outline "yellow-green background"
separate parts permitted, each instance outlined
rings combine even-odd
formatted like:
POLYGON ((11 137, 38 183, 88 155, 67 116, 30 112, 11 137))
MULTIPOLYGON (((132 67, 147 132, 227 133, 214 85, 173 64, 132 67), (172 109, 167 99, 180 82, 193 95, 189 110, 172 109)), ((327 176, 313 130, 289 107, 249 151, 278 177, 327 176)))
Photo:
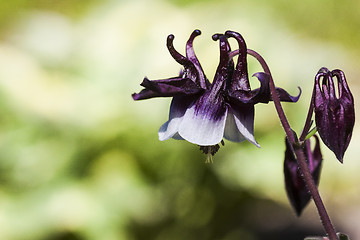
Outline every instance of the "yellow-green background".
MULTIPOLYGON (((113 0, 2 0, 0 4, 0 240, 86 239, 103 240, 128 239, 200 239, 243 240, 302 239, 308 235, 324 234, 312 201, 300 218, 296 217, 288 203, 284 187, 282 170, 284 146, 284 135, 272 104, 256 106, 255 136, 262 149, 257 148, 249 143, 226 143, 215 156, 213 165, 204 164, 205 156, 192 144, 177 140, 158 141, 157 130, 167 119, 170 99, 154 99, 138 102, 131 101, 131 93, 141 91, 139 84, 145 76, 156 79, 176 76, 180 68, 167 51, 165 43, 168 34, 175 34, 175 48, 184 53, 185 43, 193 29, 201 29, 202 35, 195 39, 194 47, 207 76, 211 81, 217 66, 219 56, 218 43, 211 40, 212 34, 231 30, 240 32, 246 40, 248 47, 261 53, 270 66, 277 85, 286 89, 293 95, 297 94, 297 85, 302 88, 303 94, 298 104, 283 104, 294 129, 299 132, 305 119, 315 74, 320 67, 339 68, 345 72, 355 99, 356 113, 359 105, 360 51, 360 1, 310 0, 297 1, 275 0, 226 0, 222 1, 140 0, 117 1, 113 0)), ((337 230, 348 233, 354 239, 360 239, 359 224, 360 218, 359 129, 356 122, 352 139, 342 166, 332 153, 322 144, 324 158, 322 175, 319 188, 337 230)), ((249 74, 261 70, 258 64, 249 56, 249 74)), ((253 88, 258 86, 257 80, 251 79, 253 88)))

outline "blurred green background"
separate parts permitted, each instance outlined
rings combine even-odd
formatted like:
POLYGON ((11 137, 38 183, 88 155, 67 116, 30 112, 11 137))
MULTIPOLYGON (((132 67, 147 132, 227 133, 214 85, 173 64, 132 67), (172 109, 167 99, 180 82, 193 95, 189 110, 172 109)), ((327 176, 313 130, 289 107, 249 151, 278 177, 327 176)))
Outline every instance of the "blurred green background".
MULTIPOLYGON (((167 34, 175 34, 175 48, 184 53, 186 40, 194 29, 201 29, 202 35, 195 40, 194 47, 208 78, 212 80, 219 58, 218 43, 211 40, 212 34, 229 30, 240 32, 246 40, 248 47, 261 53, 270 66, 277 85, 286 89, 292 94, 297 94, 297 85, 302 88, 303 94, 298 104, 283 104, 294 129, 299 132, 305 119, 312 89, 314 76, 320 67, 339 68, 345 72, 358 107, 360 63, 360 1, 311 0, 297 1, 273 0, 227 0, 221 1, 167 0, 104 0, 14 0, 0 2, 0 239, 30 240, 71 239, 107 240, 124 239, 200 239, 243 240, 301 239, 309 235, 320 235, 324 233, 313 203, 309 204, 300 218, 296 217, 288 202, 284 188, 282 168, 284 148, 284 134, 275 113, 273 104, 256 106, 255 136, 262 149, 257 148, 249 143, 226 143, 215 156, 213 164, 204 164, 205 156, 193 145, 184 141, 171 140, 160 142, 157 135, 158 128, 167 120, 170 99, 155 99, 138 102, 131 101, 131 93, 141 91, 140 83, 145 75, 152 80, 176 76, 181 67, 171 57, 165 46, 167 34)), ((360 219, 359 128, 356 122, 352 140, 342 166, 333 154, 322 145, 324 159, 322 175, 319 188, 337 230, 347 233, 354 239, 360 239, 359 223, 360 219)), ((249 56, 249 74, 262 70, 260 66, 249 56)))

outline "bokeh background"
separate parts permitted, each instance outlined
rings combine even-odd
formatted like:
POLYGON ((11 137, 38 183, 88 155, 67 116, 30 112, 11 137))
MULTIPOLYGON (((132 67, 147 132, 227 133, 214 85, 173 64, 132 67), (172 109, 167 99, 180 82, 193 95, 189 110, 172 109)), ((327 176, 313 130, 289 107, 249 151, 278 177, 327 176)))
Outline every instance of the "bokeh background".
MULTIPOLYGON (((293 95, 298 94, 297 85, 303 89, 303 95, 297 104, 283 104, 293 129, 299 132, 305 119, 312 90, 314 76, 320 67, 339 68, 345 72, 356 102, 356 112, 359 112, 360 43, 360 1, 310 0, 296 1, 274 0, 225 0, 221 1, 189 0, 103 0, 12 0, 0 2, 0 239, 20 240, 81 239, 97 240, 138 239, 207 239, 236 240, 302 239, 306 236, 324 234, 313 203, 309 204, 300 218, 296 217, 288 202, 284 187, 282 170, 284 147, 284 135, 272 103, 265 105, 256 105, 255 136, 262 149, 245 142, 238 144, 227 142, 215 156, 213 164, 204 164, 205 157, 196 146, 184 141, 158 141, 157 130, 167 119, 170 99, 155 99, 138 102, 132 101, 131 94, 141 90, 140 83, 144 76, 154 79, 176 76, 181 67, 171 57, 165 46, 167 34, 175 34, 175 47, 184 54, 186 40, 194 29, 201 29, 202 35, 195 40, 194 47, 208 78, 212 81, 219 59, 218 43, 211 40, 211 34, 231 30, 239 32, 245 37, 248 47, 261 53, 270 66, 277 85, 286 89, 293 95)), ((324 159, 322 175, 319 188, 337 230, 347 233, 354 239, 360 239, 360 192, 359 129, 357 121, 352 139, 342 166, 332 153, 322 144, 324 159)), ((260 66, 249 56, 249 74, 262 70, 260 66)), ((251 79, 252 87, 258 87, 257 80, 251 79)))

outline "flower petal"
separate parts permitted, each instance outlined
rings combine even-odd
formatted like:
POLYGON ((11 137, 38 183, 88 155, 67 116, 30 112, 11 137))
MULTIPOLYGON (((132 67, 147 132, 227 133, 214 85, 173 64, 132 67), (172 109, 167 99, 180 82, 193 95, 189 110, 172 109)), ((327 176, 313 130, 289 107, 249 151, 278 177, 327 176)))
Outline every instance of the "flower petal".
POLYGON ((261 72, 259 72, 252 75, 257 77, 261 84, 260 87, 251 91, 245 90, 237 90, 229 91, 229 95, 232 102, 236 102, 239 104, 243 103, 244 104, 255 104, 260 102, 264 103, 268 103, 270 100, 269 75, 265 73, 261 72))
POLYGON ((320 142, 318 137, 317 136, 317 135, 312 136, 314 137, 316 142, 313 151, 311 151, 310 144, 310 142, 307 142, 306 148, 307 146, 307 151, 308 159, 309 169, 311 172, 315 182, 318 186, 319 183, 321 170, 322 164, 322 160, 323 160, 321 151, 320 146, 320 142))
POLYGON ((179 126, 187 109, 193 100, 192 98, 186 98, 182 96, 178 96, 173 98, 170 106, 169 119, 168 121, 163 124, 160 128, 158 133, 159 137, 159 140, 162 141, 166 140, 172 137, 179 140, 182 140, 181 136, 178 133, 179 126))
POLYGON ((229 73, 228 69, 229 61, 228 52, 230 48, 226 36, 220 34, 213 35, 213 40, 219 40, 220 50, 220 60, 211 88, 204 93, 186 112, 180 125, 179 132, 180 136, 189 142, 203 146, 209 146, 218 144, 223 138, 227 113, 227 108, 224 101, 223 93, 226 81, 229 73))
MULTIPOLYGON (((270 77, 269 74, 263 72, 259 72, 252 75, 256 76, 260 82, 260 88, 255 89, 250 91, 241 90, 229 91, 229 95, 232 102, 240 102, 246 104, 250 103, 252 104, 263 103, 267 103, 272 100, 269 84, 270 77)), ((301 93, 301 89, 299 87, 299 92, 298 96, 292 96, 285 91, 284 89, 280 88, 276 88, 276 92, 280 99, 280 101, 287 102, 297 102, 300 97, 301 93)))
POLYGON ((145 89, 142 90, 138 93, 133 93, 132 96, 133 100, 140 100, 152 98, 157 97, 159 97, 159 93, 157 93, 151 90, 145 89))
POLYGON ((233 90, 243 90, 248 91, 250 90, 250 86, 248 78, 247 59, 247 47, 245 41, 241 35, 239 33, 231 31, 226 31, 225 34, 227 37, 231 37, 235 38, 238 43, 239 49, 239 53, 237 62, 236 67, 234 71, 232 79, 230 84, 229 89, 233 90))
POLYGON ((232 110, 228 110, 228 113, 226 119, 226 124, 224 132, 224 138, 230 141, 235 142, 241 142, 246 140, 246 138, 242 135, 238 129, 235 121, 234 116, 231 111, 232 110))
POLYGON ((201 88, 205 89, 209 88, 211 84, 210 83, 206 77, 202 68, 195 54, 193 47, 193 41, 195 37, 201 34, 201 31, 199 30, 194 30, 186 44, 186 57, 192 62, 196 69, 198 74, 198 78, 196 79, 196 83, 200 85, 201 88))
POLYGON ((297 215, 297 216, 301 216, 302 211, 308 203, 311 197, 307 189, 303 179, 299 170, 299 166, 297 162, 296 158, 290 148, 288 141, 286 139, 286 145, 284 165, 284 174, 285 186, 288 198, 291 204, 297 215))
POLYGON ((177 132, 178 132, 178 128, 182 120, 183 116, 179 116, 181 117, 176 117, 169 120, 163 124, 160 128, 158 132, 159 140, 162 141, 167 140, 170 138, 174 137, 177 132))
MULTIPOLYGON (((184 72, 185 76, 190 79, 195 83, 199 84, 201 86, 199 79, 200 75, 205 76, 203 72, 199 73, 198 69, 192 61, 178 52, 174 47, 173 45, 174 35, 173 36, 172 34, 168 36, 167 41, 167 47, 171 55, 179 64, 183 65, 185 71, 184 72)), ((192 37, 194 38, 196 34, 195 32, 195 35, 192 37)))
POLYGON ((226 120, 226 124, 224 138, 230 141, 236 142, 240 142, 246 140, 247 140, 259 148, 260 146, 256 141, 254 137, 253 131, 254 125, 254 106, 244 106, 240 108, 237 105, 236 109, 231 106, 228 111, 228 115, 226 120))
POLYGON ((146 78, 145 77, 143 81, 140 85, 146 88, 165 95, 172 96, 180 93, 185 94, 195 94, 202 90, 198 85, 189 79, 187 78, 176 77, 174 78, 159 80, 151 81, 146 78))
MULTIPOLYGON (((284 165, 285 185, 288 198, 296 213, 299 216, 303 210, 310 200, 311 196, 308 191, 305 183, 303 179, 302 175, 299 170, 299 166, 295 156, 291 149, 288 141, 286 139, 286 147, 284 165)), ((314 135, 316 141, 315 146, 313 152, 311 149, 310 139, 306 140, 305 144, 302 148, 303 153, 304 152, 309 169, 314 180, 317 186, 319 184, 320 176, 322 161, 322 156, 318 137, 314 135)))
MULTIPOLYGON (((276 88, 277 95, 279 96, 280 101, 285 102, 294 102, 294 103, 298 101, 301 95, 302 91, 300 87, 298 87, 299 91, 299 94, 296 96, 292 96, 285 90, 281 88, 276 88)), ((272 101, 272 98, 271 99, 272 101)))
POLYGON ((187 110, 180 125, 179 129, 179 133, 181 137, 190 142, 202 146, 209 146, 218 144, 222 140, 224 133, 226 119, 227 113, 227 108, 224 103, 221 94, 214 99, 212 99, 211 92, 209 91, 200 98, 189 108, 187 110))
POLYGON ((132 96, 134 100, 141 100, 150 98, 155 97, 170 97, 175 96, 181 94, 189 95, 198 93, 204 90, 191 80, 187 78, 176 77, 168 79, 160 80, 149 81, 146 77, 140 85, 146 88, 137 94, 133 94, 132 96))
POLYGON ((343 101, 348 101, 351 103, 353 103, 354 102, 352 93, 351 92, 348 85, 344 72, 338 69, 334 69, 336 70, 331 71, 331 75, 336 77, 338 82, 339 99, 340 99, 343 101))

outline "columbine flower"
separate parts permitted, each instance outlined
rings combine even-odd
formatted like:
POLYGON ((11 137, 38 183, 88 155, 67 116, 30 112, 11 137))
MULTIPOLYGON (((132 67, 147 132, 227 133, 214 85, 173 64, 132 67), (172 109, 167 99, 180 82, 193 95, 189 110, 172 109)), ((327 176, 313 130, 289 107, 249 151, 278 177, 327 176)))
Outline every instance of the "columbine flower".
MULTIPOLYGON (((260 88, 251 90, 248 78, 247 63, 247 48, 244 40, 241 35, 235 32, 228 31, 224 34, 213 34, 213 40, 219 40, 220 50, 220 61, 212 83, 208 81, 194 52, 193 45, 193 39, 201 33, 196 29, 191 35, 186 45, 186 57, 177 52, 173 46, 174 35, 169 35, 167 39, 167 46, 171 56, 185 68, 178 77, 151 81, 145 78, 141 84, 145 88, 140 93, 131 95, 135 101, 155 97, 173 97, 170 108, 169 120, 159 128, 159 137, 161 141, 171 138, 182 139, 201 146, 201 150, 212 155, 216 153, 223 138, 235 142, 240 142, 246 140, 259 147, 254 137, 254 104, 259 103, 268 103, 271 99, 269 84, 269 75, 261 72, 254 74, 260 82, 260 88), (235 38, 239 46, 239 54, 236 66, 229 55, 231 51, 228 38, 235 38)), ((277 93, 282 101, 296 102, 301 94, 294 98, 281 88, 277 88, 277 93)))
POLYGON ((314 106, 315 118, 317 129, 321 138, 327 147, 334 152, 338 160, 342 163, 344 154, 350 142, 355 119, 354 100, 347 83, 344 73, 340 70, 334 70, 330 72, 327 68, 321 68, 315 78, 315 91, 314 106), (338 94, 336 94, 333 77, 337 77, 338 87, 338 94))
MULTIPOLYGON (((286 190, 289 200, 297 214, 299 216, 304 208, 308 203, 311 197, 310 193, 307 189, 304 181, 299 170, 299 166, 295 157, 289 145, 288 141, 286 141, 286 146, 284 166, 285 184, 286 190)), ((305 142, 302 149, 306 158, 307 163, 311 174, 317 186, 320 178, 321 167, 322 161, 322 156, 318 137, 315 134, 316 143, 313 151, 311 151, 310 144, 310 139, 305 142)))

